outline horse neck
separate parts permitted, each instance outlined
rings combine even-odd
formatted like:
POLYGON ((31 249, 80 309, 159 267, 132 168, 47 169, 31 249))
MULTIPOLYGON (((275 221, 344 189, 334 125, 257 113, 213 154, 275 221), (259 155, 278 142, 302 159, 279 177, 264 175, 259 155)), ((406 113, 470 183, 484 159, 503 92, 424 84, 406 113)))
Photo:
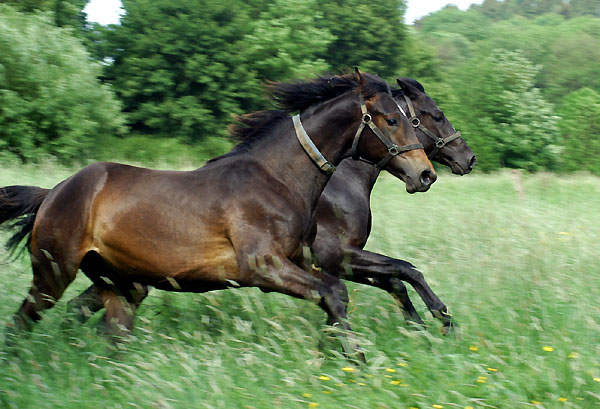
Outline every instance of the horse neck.
MULTIPOLYGON (((248 153, 261 162, 271 175, 294 192, 314 210, 321 194, 330 176, 319 169, 306 153, 298 141, 291 118, 282 123, 273 133, 271 137, 265 139, 254 145, 248 153)), ((352 95, 344 95, 324 103, 315 108, 310 108, 301 114, 301 120, 308 135, 326 159, 334 165, 338 165, 349 152, 352 144, 352 140, 360 121, 358 99, 352 95)))
POLYGON ((381 171, 376 167, 370 164, 349 158, 342 161, 337 168, 335 176, 344 180, 347 184, 352 186, 355 190, 359 190, 366 195, 370 195, 377 179, 381 171))

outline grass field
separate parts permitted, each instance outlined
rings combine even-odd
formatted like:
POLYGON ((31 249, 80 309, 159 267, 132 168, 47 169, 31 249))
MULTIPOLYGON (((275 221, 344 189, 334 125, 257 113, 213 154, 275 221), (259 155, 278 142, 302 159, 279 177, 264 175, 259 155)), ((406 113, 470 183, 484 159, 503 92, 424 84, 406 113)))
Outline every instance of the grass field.
MULTIPOLYGON (((559 176, 550 174, 522 175, 507 172, 490 175, 477 174, 459 178, 443 173, 428 194, 407 195, 401 183, 386 175, 379 180, 373 196, 374 226, 368 249, 410 261, 418 266, 459 323, 458 331, 446 338, 439 333, 440 325, 429 315, 414 292, 410 292, 419 310, 426 318, 428 330, 417 332, 409 330, 390 296, 374 288, 350 284, 350 320, 367 355, 367 366, 353 367, 339 354, 339 343, 325 327, 325 314, 312 304, 276 294, 264 294, 254 289, 232 290, 203 294, 181 294, 153 291, 139 311, 133 336, 123 347, 113 347, 101 334, 98 315, 85 325, 65 323, 65 302, 90 284, 81 274, 63 298, 29 336, 21 338, 14 350, 0 346, 0 406, 11 408, 498 408, 599 408, 600 400, 600 178, 584 175, 559 176)), ((0 322, 6 322, 24 298, 32 276, 26 258, 0 265, 0 322)), ((72 173, 52 164, 33 167, 4 166, 0 171, 0 185, 31 184, 49 187, 72 173)), ((0 232, 2 242, 9 235, 0 232)))

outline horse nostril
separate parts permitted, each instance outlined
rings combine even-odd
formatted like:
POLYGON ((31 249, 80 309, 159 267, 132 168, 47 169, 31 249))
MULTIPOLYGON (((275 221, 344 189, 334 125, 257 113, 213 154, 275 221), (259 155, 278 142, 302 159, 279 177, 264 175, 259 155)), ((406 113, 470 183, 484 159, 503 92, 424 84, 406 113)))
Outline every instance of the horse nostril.
POLYGON ((475 155, 473 155, 469 163, 469 170, 472 170, 477 162, 477 159, 475 155))
POLYGON ((421 173, 420 180, 423 186, 428 186, 432 184, 435 180, 435 179, 432 172, 428 170, 425 170, 421 173))

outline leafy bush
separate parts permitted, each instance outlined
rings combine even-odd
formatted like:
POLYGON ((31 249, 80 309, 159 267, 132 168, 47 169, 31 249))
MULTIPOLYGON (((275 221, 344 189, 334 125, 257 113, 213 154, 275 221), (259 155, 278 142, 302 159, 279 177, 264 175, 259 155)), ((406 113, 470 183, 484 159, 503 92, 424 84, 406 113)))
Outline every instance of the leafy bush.
POLYGON ((118 102, 108 86, 100 84, 97 78, 101 71, 99 64, 92 62, 87 52, 78 40, 71 35, 71 30, 54 27, 50 15, 41 14, 29 15, 20 13, 5 5, 0 5, 0 86, 0 151, 7 151, 26 162, 50 155, 64 162, 72 162, 91 155, 97 140, 106 136, 120 133, 123 129, 123 119, 118 102))
POLYGON ((565 96, 560 110, 561 118, 558 124, 564 149, 563 155, 562 170, 567 171, 579 171, 584 170, 600 174, 600 119, 600 94, 589 88, 583 88, 565 96))

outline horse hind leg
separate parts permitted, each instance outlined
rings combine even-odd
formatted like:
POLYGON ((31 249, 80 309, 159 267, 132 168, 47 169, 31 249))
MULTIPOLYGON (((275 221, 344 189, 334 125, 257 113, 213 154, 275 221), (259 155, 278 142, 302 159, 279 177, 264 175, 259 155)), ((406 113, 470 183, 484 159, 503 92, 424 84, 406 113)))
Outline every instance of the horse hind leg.
POLYGON ((59 260, 46 250, 41 250, 31 254, 32 261, 33 279, 31 287, 27 296, 16 313, 14 315, 12 321, 7 324, 9 332, 28 331, 32 329, 34 323, 38 321, 42 318, 42 312, 53 307, 63 294, 68 285, 74 280, 77 270, 74 263, 65 262, 59 260))

